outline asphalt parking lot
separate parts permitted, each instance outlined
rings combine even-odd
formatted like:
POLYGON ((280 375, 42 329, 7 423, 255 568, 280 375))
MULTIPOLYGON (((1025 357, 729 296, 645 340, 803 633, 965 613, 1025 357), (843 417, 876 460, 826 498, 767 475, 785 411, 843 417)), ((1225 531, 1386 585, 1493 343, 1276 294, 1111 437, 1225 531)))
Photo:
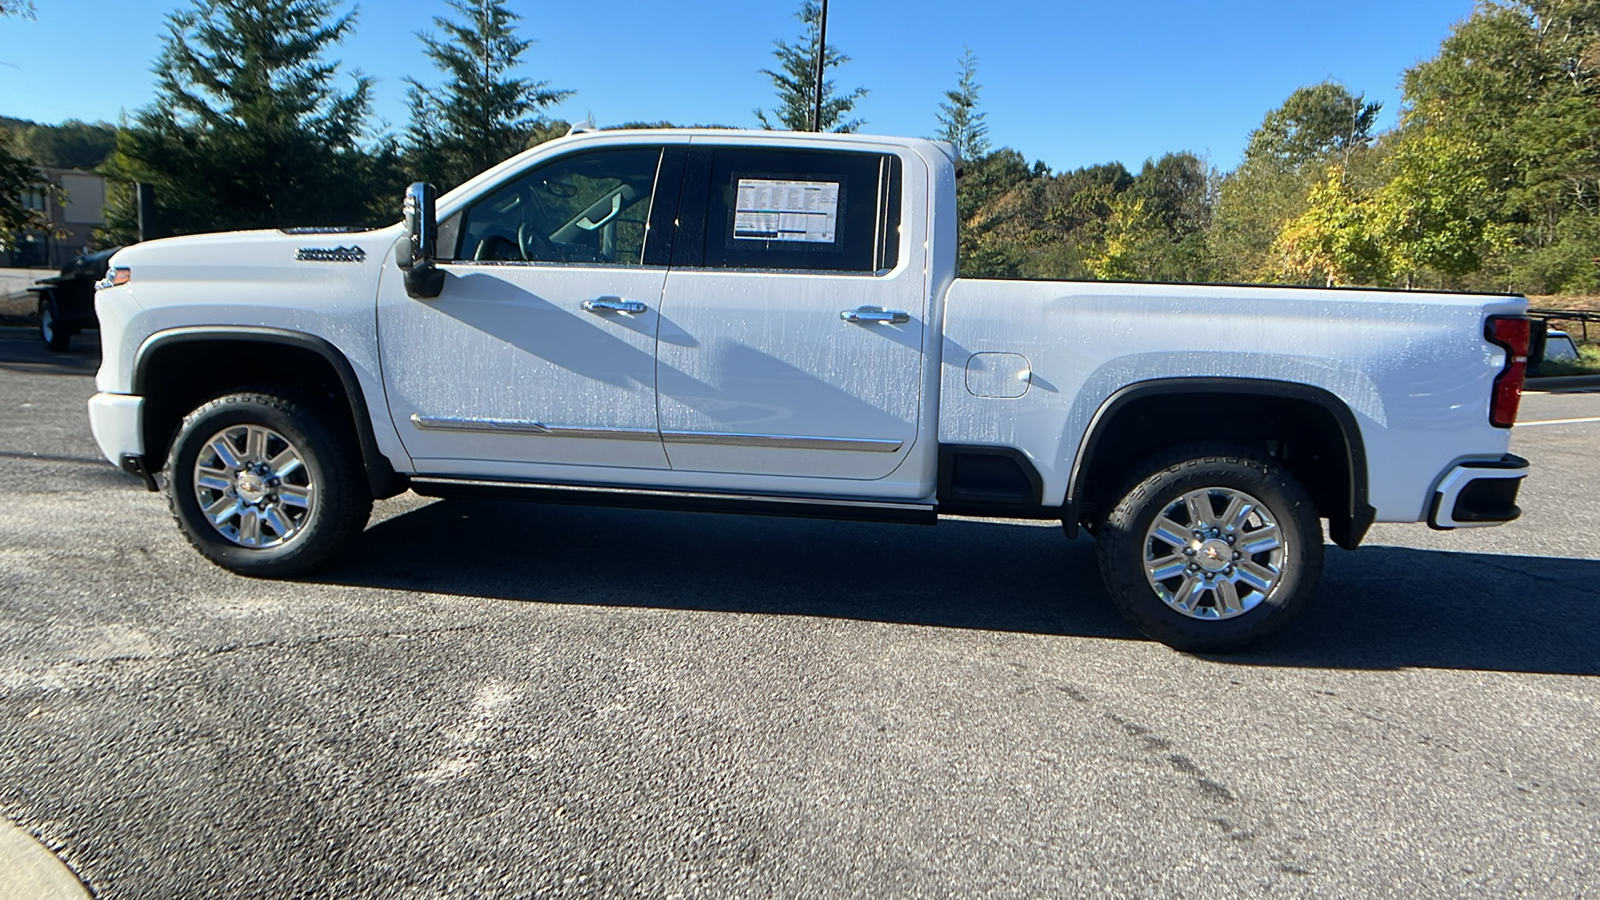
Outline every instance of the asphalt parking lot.
POLYGON ((0 813, 54 851, 99 896, 668 896, 1569 897, 1600 896, 1600 423, 1600 393, 1528 396, 1516 434, 1512 449, 1533 461, 1520 522, 1505 528, 1439 534, 1420 526, 1379 526, 1356 554, 1331 548, 1318 606, 1288 635, 1254 654, 1216 659, 1183 655, 1137 636, 1103 598, 1089 540, 1067 541, 1058 528, 956 519, 932 528, 399 498, 381 503, 355 551, 330 570, 298 583, 245 580, 208 565, 179 536, 161 499, 99 458, 83 411, 98 358, 91 334, 66 355, 45 354, 28 330, 0 328, 0 813))

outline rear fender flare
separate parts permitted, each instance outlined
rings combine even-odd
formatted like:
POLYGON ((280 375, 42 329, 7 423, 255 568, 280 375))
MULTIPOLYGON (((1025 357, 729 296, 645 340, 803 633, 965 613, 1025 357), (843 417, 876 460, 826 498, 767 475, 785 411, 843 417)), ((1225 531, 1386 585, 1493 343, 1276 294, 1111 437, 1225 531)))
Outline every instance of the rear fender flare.
POLYGON ((1086 475, 1093 464, 1095 453, 1120 411, 1137 401, 1157 396, 1224 393, 1286 399, 1310 403, 1329 413, 1337 424, 1343 440, 1344 473, 1348 487, 1345 508, 1328 511, 1330 533, 1335 543, 1346 549, 1356 549, 1377 516, 1368 501, 1368 463, 1359 424, 1346 402, 1326 389, 1307 384, 1266 379, 1211 377, 1180 377, 1146 381, 1124 386, 1105 400, 1093 415, 1071 466, 1063 517, 1069 536, 1076 536, 1084 499, 1086 475))

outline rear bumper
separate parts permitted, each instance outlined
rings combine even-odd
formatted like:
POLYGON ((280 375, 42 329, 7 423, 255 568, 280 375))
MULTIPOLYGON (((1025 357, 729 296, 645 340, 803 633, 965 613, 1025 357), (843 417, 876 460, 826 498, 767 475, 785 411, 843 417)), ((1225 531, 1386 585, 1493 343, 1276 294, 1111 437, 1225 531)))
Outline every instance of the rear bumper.
POLYGON ((1429 526, 1439 530, 1498 525, 1515 520, 1522 513, 1516 502, 1521 480, 1528 474, 1529 462, 1511 453, 1497 460, 1478 460, 1459 463, 1442 475, 1434 491, 1428 519, 1429 526))

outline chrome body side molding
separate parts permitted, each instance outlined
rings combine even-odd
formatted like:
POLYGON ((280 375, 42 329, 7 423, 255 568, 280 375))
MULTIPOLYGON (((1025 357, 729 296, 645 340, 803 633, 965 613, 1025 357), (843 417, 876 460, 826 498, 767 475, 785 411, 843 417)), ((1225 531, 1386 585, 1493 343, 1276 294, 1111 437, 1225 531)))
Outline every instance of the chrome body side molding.
POLYGON ((824 450, 889 453, 897 452, 903 447, 904 441, 874 439, 676 431, 660 432, 642 429, 614 429, 583 427, 549 426, 536 421, 478 418, 426 416, 414 414, 409 418, 416 427, 427 430, 536 435, 536 436, 626 440, 659 440, 668 443, 755 447, 771 449, 824 450))
POLYGON ((425 416, 414 414, 409 418, 416 427, 427 430, 536 435, 540 436, 602 439, 659 441, 659 433, 653 430, 549 426, 530 420, 515 420, 425 416))
POLYGON ((795 436, 730 433, 666 431, 662 433, 663 442, 670 443, 704 444, 727 446, 742 446, 774 449, 827 450, 891 453, 899 451, 905 442, 898 440, 888 440, 810 436, 795 436))

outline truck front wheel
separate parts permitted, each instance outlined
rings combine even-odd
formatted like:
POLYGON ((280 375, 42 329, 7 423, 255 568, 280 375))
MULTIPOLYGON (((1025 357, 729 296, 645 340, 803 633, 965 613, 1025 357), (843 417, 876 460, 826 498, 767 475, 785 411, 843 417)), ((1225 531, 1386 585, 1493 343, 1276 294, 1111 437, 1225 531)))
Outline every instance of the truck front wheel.
POLYGON ((1313 502, 1303 487, 1274 461, 1246 449, 1222 445, 1190 445, 1159 454, 1139 469, 1144 474, 1123 496, 1097 532, 1099 567, 1110 595, 1120 611, 1145 634, 1182 651, 1220 653, 1239 651, 1280 631, 1305 610, 1315 594, 1323 563, 1322 533, 1313 502))
POLYGON ((303 573, 326 561, 364 528, 372 505, 357 447, 340 423, 307 400, 263 392, 244 392, 217 397, 187 415, 168 456, 168 502, 182 532, 200 553, 224 568, 250 576, 285 577, 303 573))

